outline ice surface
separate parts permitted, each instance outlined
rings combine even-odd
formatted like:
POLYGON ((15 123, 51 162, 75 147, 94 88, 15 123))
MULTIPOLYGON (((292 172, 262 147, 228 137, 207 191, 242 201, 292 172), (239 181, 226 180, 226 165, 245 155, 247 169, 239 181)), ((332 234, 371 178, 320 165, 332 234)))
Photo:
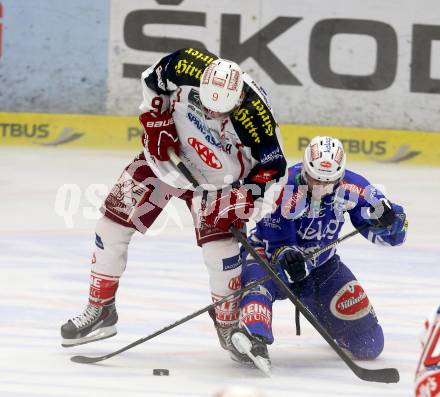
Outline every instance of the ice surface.
POLYGON ((210 319, 203 315, 121 355, 95 365, 83 365, 70 362, 69 357, 76 354, 103 354, 119 348, 197 310, 209 303, 208 281, 200 250, 195 243, 190 217, 184 205, 178 201, 158 222, 156 228, 148 236, 135 235, 130 250, 127 270, 121 281, 118 294, 119 332, 115 338, 70 349, 60 347, 59 326, 69 317, 80 312, 85 304, 88 290, 89 264, 93 246, 94 219, 84 219, 96 214, 96 206, 86 199, 85 193, 101 192, 100 197, 110 188, 134 153, 69 150, 56 148, 0 148, 0 270, 0 397, 63 396, 177 396, 210 397, 221 388, 231 384, 257 387, 268 396, 413 397, 413 375, 419 355, 418 337, 423 321, 440 302, 440 241, 438 227, 440 217, 436 207, 440 193, 440 169, 399 165, 351 164, 351 169, 361 173, 374 183, 384 185, 390 199, 403 205, 407 211, 410 227, 406 246, 394 248, 377 248, 358 235, 339 247, 340 255, 358 277, 371 299, 385 332, 385 351, 378 360, 361 364, 370 367, 398 367, 402 381, 395 385, 371 384, 357 379, 311 327, 302 320, 302 337, 295 337, 294 314, 290 301, 275 304, 274 323, 275 343, 270 349, 273 366, 272 379, 264 378, 255 370, 238 366, 220 348, 210 319), (71 218, 74 227, 68 228, 63 218, 57 215, 70 206, 75 210, 76 204, 68 199, 64 207, 55 205, 58 189, 64 184, 77 185, 78 210, 71 218), (168 368, 171 376, 159 377, 151 375, 153 368, 168 368))

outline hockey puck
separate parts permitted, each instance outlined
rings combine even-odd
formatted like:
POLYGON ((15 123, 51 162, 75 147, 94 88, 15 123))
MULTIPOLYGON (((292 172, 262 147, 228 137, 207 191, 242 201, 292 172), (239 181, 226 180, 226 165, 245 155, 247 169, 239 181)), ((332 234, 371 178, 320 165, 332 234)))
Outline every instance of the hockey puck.
POLYGON ((153 369, 153 375, 160 376, 168 376, 169 374, 169 370, 167 369, 153 369))

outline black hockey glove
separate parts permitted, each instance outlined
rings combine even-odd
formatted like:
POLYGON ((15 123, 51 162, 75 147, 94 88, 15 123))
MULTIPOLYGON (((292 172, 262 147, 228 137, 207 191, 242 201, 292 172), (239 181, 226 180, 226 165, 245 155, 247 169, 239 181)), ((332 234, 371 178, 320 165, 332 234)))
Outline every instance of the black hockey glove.
POLYGON ((373 232, 380 234, 386 233, 391 235, 396 233, 403 229, 405 222, 406 216, 401 206, 389 202, 389 200, 383 198, 373 206, 368 209, 368 215, 369 219, 367 221, 371 226, 373 232))
POLYGON ((283 246, 276 249, 272 257, 272 262, 275 266, 278 273, 283 281, 290 284, 301 281, 308 275, 308 271, 304 257, 303 253, 298 247, 293 247, 283 246))

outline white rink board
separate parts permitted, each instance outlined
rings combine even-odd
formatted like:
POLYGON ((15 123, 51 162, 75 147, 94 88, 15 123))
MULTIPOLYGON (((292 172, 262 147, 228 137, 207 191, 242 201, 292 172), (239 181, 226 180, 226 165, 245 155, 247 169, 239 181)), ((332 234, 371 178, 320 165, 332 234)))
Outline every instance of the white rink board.
MULTIPOLYGON (((163 37, 175 42, 177 38, 201 43, 212 52, 219 54, 236 54, 232 59, 249 50, 238 47, 279 17, 284 17, 271 27, 271 31, 284 24, 289 27, 283 32, 273 33, 273 39, 264 48, 273 54, 262 57, 267 60, 275 56, 275 61, 263 67, 251 57, 243 60, 241 66, 265 87, 282 122, 297 123, 438 131, 440 119, 440 91, 438 87, 440 76, 440 46, 438 36, 432 41, 428 57, 422 62, 419 51, 416 57, 429 70, 424 74, 434 80, 430 86, 434 93, 417 92, 410 85, 413 44, 414 25, 431 25, 439 32, 440 1, 434 0, 389 0, 385 2, 378 0, 353 1, 343 0, 312 0, 257 2, 252 0, 212 2, 200 0, 186 0, 179 5, 161 5, 156 2, 139 0, 111 1, 110 21, 108 97, 107 112, 118 114, 135 114, 141 99, 139 79, 124 77, 124 65, 148 65, 170 52, 156 39, 163 37), (336 34, 330 42, 330 51, 329 60, 330 70, 337 75, 368 76, 375 73, 376 64, 384 64, 385 68, 370 85, 380 87, 388 72, 393 75, 387 87, 374 91, 367 87, 356 91, 350 82, 343 83, 345 88, 330 88, 324 84, 328 80, 322 72, 321 62, 314 62, 309 58, 312 46, 322 53, 321 42, 312 33, 319 24, 328 19, 342 19, 345 26, 349 19, 356 25, 356 21, 365 20, 375 33, 386 25, 387 33, 379 32, 378 41, 369 34, 336 34), (124 36, 127 14, 144 10, 146 15, 145 23, 124 36), (384 36, 395 38, 395 52, 386 44, 379 63, 376 52, 384 36), (290 79, 294 78, 302 85, 294 85, 276 71, 283 66, 290 79), (231 15, 240 19, 239 39, 232 32, 237 25, 230 20, 231 15), (148 11, 159 13, 155 22, 148 20, 148 11), (317 71, 320 82, 310 74, 312 69, 317 71), (235 44, 227 45, 228 39, 235 44), (436 92, 431 85, 437 86, 436 92), (395 67, 390 66, 395 60, 395 67)), ((415 49, 424 53, 419 42, 415 49)))
MULTIPOLYGON (((420 348, 418 338, 424 320, 440 301, 438 285, 440 250, 438 236, 439 214, 432 209, 440 194, 439 168, 415 167, 398 165, 352 164, 352 169, 362 173, 375 183, 385 185, 390 198, 406 207, 410 224, 407 245, 388 249, 373 246, 359 236, 342 244, 339 251, 343 259, 357 275, 370 297, 385 331, 386 345, 383 355, 375 362, 360 364, 370 367, 396 366, 401 372, 401 382, 395 386, 367 383, 356 379, 307 322, 302 320, 303 336, 295 337, 294 314, 290 302, 279 302, 275 304, 274 327, 276 342, 270 349, 274 369, 272 379, 262 378, 257 371, 235 365, 219 347, 210 319, 204 315, 106 362, 90 366, 71 363, 68 358, 74 354, 103 354, 119 348, 197 310, 209 303, 208 280, 201 257, 200 249, 196 247, 189 214, 182 216, 182 229, 171 218, 165 231, 158 231, 167 219, 163 217, 150 237, 135 236, 129 254, 128 268, 122 279, 118 293, 119 334, 114 338, 68 350, 60 346, 59 327, 66 318, 82 309, 88 292, 89 263, 94 241, 94 220, 86 219, 79 213, 74 216, 74 228, 69 230, 54 212, 56 192, 63 183, 76 184, 82 193, 93 183, 110 187, 132 155, 128 152, 109 152, 86 150, 61 150, 21 148, 0 148, 2 203, 0 207, 1 320, 0 327, 0 397, 114 397, 118 396, 143 397, 212 397, 222 386, 232 384, 257 386, 268 397, 329 397, 413 397, 412 382, 420 348), (170 377, 152 377, 152 368, 170 368, 170 377), (403 183, 403 175, 410 185, 403 183)), ((81 195, 80 211, 92 205, 81 195)), ((184 206, 177 201, 177 210, 185 214, 184 206)))

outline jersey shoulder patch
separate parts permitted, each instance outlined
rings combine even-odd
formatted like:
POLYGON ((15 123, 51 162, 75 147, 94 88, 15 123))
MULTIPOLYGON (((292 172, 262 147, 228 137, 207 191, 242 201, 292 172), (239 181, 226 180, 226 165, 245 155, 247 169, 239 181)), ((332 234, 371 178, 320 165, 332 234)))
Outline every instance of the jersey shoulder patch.
POLYGON ((339 187, 343 189, 349 193, 356 194, 361 197, 364 198, 371 193, 371 186, 367 179, 360 175, 347 169, 344 176, 340 182, 339 187))
POLYGON ((301 183, 301 178, 300 180, 301 175, 302 163, 298 163, 288 168, 288 178, 287 185, 300 185, 301 183))
POLYGON ((157 87, 151 87, 153 78, 157 86, 166 92, 165 87, 166 82, 171 82, 177 86, 182 86, 186 85, 199 87, 202 74, 206 67, 218 57, 206 50, 194 48, 183 48, 163 58, 155 65, 154 72, 145 78, 145 83, 153 89, 157 87), (159 85, 161 81, 163 88, 159 85))
POLYGON ((272 111, 266 100, 255 91, 256 88, 251 86, 245 81, 244 86, 245 98, 239 107, 234 111, 230 117, 232 123, 235 129, 239 134, 242 141, 246 146, 263 145, 277 140, 276 133, 277 124, 272 113, 272 111))

